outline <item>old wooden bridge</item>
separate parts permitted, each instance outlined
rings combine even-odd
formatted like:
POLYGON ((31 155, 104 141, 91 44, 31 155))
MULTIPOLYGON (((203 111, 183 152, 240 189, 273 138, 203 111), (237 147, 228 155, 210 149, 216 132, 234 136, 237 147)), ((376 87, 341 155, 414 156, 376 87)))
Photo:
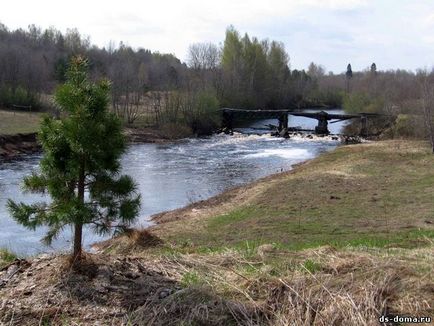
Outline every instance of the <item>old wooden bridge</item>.
POLYGON ((239 119, 277 119, 279 123, 278 128, 278 132, 282 134, 287 132, 289 130, 288 121, 288 115, 298 116, 310 118, 318 120, 318 124, 315 128, 315 134, 329 134, 328 123, 329 121, 334 120, 334 122, 352 119, 360 119, 361 124, 360 133, 361 136, 365 136, 368 134, 367 127, 367 121, 368 117, 379 116, 379 114, 370 113, 348 114, 331 114, 324 111, 310 113, 306 112, 299 112, 291 110, 252 110, 238 109, 225 108, 221 109, 223 117, 223 128, 229 131, 233 131, 234 120, 239 119))

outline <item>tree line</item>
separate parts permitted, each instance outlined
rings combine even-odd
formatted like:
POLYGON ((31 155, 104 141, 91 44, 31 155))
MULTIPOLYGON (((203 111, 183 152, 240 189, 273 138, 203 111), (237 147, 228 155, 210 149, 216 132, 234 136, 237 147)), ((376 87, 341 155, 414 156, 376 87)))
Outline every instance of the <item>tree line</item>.
POLYGON ((82 35, 75 29, 68 29, 65 34, 52 27, 44 30, 32 24, 26 29, 9 30, 5 25, 0 24, 0 105, 8 107, 12 104, 35 104, 41 94, 52 94, 56 85, 64 81, 68 62, 75 55, 80 54, 88 58, 90 63, 90 74, 91 78, 108 77, 112 82, 113 106, 120 110, 124 110, 133 103, 137 103, 146 92, 175 90, 190 91, 194 89, 213 89, 221 105, 234 107, 275 108, 286 107, 290 105, 301 105, 303 99, 307 100, 308 94, 315 86, 315 81, 306 71, 290 70, 289 57, 282 43, 266 40, 259 40, 246 34, 242 37, 232 26, 227 29, 224 44, 222 48, 210 43, 191 44, 187 64, 183 63, 173 55, 156 53, 142 48, 136 49, 121 43, 117 47, 112 43, 102 48, 91 44, 90 39, 82 35))
POLYGON ((349 112, 375 112, 398 116, 398 126, 391 133, 414 137, 421 137, 431 128, 427 123, 433 101, 434 75, 432 71, 383 70, 374 63, 367 63, 366 68, 360 71, 354 71, 350 63, 342 62, 343 72, 335 74, 319 64, 311 63, 306 70, 291 69, 290 56, 281 42, 242 35, 232 26, 227 28, 222 46, 205 42, 190 45, 186 64, 173 55, 154 52, 141 48, 135 49, 121 42, 117 47, 111 42, 107 47, 97 47, 75 29, 70 29, 63 33, 53 28, 43 30, 33 25, 26 29, 10 30, 0 23, 0 107, 31 106, 37 109, 50 102, 42 100, 53 93, 59 83, 64 82, 69 60, 77 53, 88 58, 90 78, 94 80, 104 77, 112 81, 110 108, 128 124, 133 124, 143 113, 152 119, 151 123, 172 129, 185 129, 185 133, 208 133, 217 127, 218 119, 214 113, 219 107, 262 109, 290 109, 316 106, 321 107, 333 107, 342 106, 349 112))
POLYGON ((94 79, 105 77, 109 78, 113 83, 112 94, 112 101, 115 108, 125 109, 127 105, 121 95, 126 95, 128 104, 136 102, 137 98, 150 89, 158 90, 176 88, 181 85, 187 66, 173 55, 156 53, 144 49, 134 50, 121 42, 116 48, 112 43, 106 47, 100 48, 91 44, 90 39, 81 35, 76 29, 68 29, 65 34, 54 28, 42 29, 32 25, 26 30, 22 29, 10 30, 4 25, 0 23, 0 106, 9 108, 14 104, 41 106, 41 94, 53 94, 56 86, 60 83, 65 81, 68 64, 74 55, 83 55, 89 59, 90 65, 90 76, 94 79))

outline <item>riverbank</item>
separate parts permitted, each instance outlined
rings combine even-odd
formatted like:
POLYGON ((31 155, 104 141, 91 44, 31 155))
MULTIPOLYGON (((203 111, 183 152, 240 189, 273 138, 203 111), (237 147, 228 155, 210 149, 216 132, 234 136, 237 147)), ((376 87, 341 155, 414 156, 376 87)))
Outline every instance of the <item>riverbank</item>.
POLYGON ((40 147, 36 139, 36 135, 38 130, 44 113, 40 112, 25 112, 2 109, 0 111, 0 160, 9 160, 14 159, 24 154, 30 154, 39 151, 40 147))
POLYGON ((190 243, 193 248, 204 250, 217 250, 223 246, 244 246, 247 240, 255 247, 265 243, 275 243, 284 248, 298 249, 331 244, 340 247, 351 245, 412 247, 416 245, 421 237, 434 237, 434 205, 431 195, 434 191, 434 174, 432 170, 434 159, 425 143, 414 141, 382 141, 342 147, 299 165, 291 171, 267 177, 246 186, 239 187, 207 200, 173 211, 153 216, 153 220, 158 223, 153 232, 167 241, 175 243, 190 243))
MULTIPOLYGON (((22 155, 34 153, 39 151, 41 147, 37 142, 36 136, 39 129, 43 116, 47 113, 41 112, 23 112, 11 110, 0 109, 0 160, 8 160, 15 159, 22 155)), ((128 142, 133 143, 143 142, 150 143, 164 143, 176 139, 177 134, 165 134, 156 128, 146 127, 136 128, 124 127, 124 133, 127 138, 128 142)))
POLYGON ((28 133, 26 134, 0 135, 0 159, 7 160, 13 159, 21 155, 34 153, 40 150, 41 148, 37 141, 37 133, 28 133))
MULTIPOLYGON (((0 159, 7 160, 15 159, 22 155, 35 153, 41 150, 41 147, 37 141, 37 132, 22 134, 0 135, 0 159)), ((166 143, 174 140, 163 135, 156 130, 151 128, 137 129, 125 128, 124 132, 128 142, 131 143, 166 143)))
POLYGON ((184 135, 169 135, 164 133, 160 130, 156 128, 146 127, 139 128, 135 128, 125 127, 124 129, 124 133, 129 143, 165 143, 173 141, 180 139, 185 138, 184 135))
POLYGON ((75 323, 87 324, 98 323, 168 325, 187 324, 227 325, 232 324, 285 325, 289 324, 330 325, 374 325, 382 314, 434 317, 434 204, 432 196, 434 189, 433 156, 424 142, 402 141, 387 141, 341 147, 295 167, 292 171, 273 175, 187 207, 155 216, 159 224, 146 231, 131 231, 127 234, 105 242, 99 246, 100 253, 90 255, 80 274, 64 267, 66 258, 59 255, 14 262, 0 272, 0 321, 9 324, 29 324, 41 322, 56 324, 75 323))

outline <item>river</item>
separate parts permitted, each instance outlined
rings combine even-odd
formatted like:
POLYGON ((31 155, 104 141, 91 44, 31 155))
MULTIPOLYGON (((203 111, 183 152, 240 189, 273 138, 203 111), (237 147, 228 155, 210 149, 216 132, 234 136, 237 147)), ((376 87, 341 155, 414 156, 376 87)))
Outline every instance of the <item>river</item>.
MULTIPOLYGON (((122 158, 123 173, 131 175, 138 184, 138 189, 142 197, 142 205, 136 225, 143 226, 150 226, 149 217, 153 214, 181 207, 195 201, 208 198, 234 186, 245 184, 265 176, 290 169, 295 164, 317 156, 336 147, 339 143, 329 137, 310 139, 298 136, 286 139, 272 137, 267 134, 255 135, 256 129, 270 123, 277 124, 272 120, 261 120, 241 129, 232 136, 220 134, 205 138, 183 140, 168 144, 131 144, 122 158)), ((23 194, 20 187, 23 177, 37 169, 41 154, 28 155, 17 161, 0 163, 0 248, 6 248, 20 255, 34 255, 39 253, 70 249, 71 228, 65 229, 50 247, 43 245, 40 240, 47 229, 39 228, 35 231, 28 230, 14 222, 7 212, 6 203, 8 198, 29 203, 47 199, 41 196, 27 193, 23 194)), ((290 116, 289 126, 300 126, 307 129, 313 129, 317 120, 290 116)), ((86 248, 103 238, 86 229, 84 233, 84 244, 86 248)), ((332 132, 337 133, 342 129, 344 122, 329 125, 332 132)), ((342 112, 334 110, 330 112, 342 112)))

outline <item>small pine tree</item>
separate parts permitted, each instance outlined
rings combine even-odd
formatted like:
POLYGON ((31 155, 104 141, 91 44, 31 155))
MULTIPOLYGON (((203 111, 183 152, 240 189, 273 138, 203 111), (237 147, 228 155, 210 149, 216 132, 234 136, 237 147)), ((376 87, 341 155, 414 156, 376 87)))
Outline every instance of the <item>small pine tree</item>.
POLYGON ((24 179, 24 190, 36 193, 48 193, 52 199, 50 203, 37 203, 29 205, 8 200, 8 208, 13 218, 19 223, 31 229, 44 225, 49 229, 43 240, 49 245, 64 227, 71 224, 74 228, 73 251, 72 255, 73 261, 80 260, 82 251, 82 229, 85 224, 91 224, 99 234, 109 233, 113 228, 122 229, 129 225, 138 214, 140 203, 140 196, 136 191, 136 185, 129 176, 119 176, 120 158, 125 149, 125 142, 122 133, 120 121, 108 111, 109 91, 109 81, 94 83, 89 81, 87 73, 88 62, 83 57, 77 56, 72 59, 66 75, 67 81, 56 90, 55 101, 64 113, 62 119, 44 118, 39 134, 39 140, 42 145, 44 155, 40 163, 40 174, 34 173, 24 179))

